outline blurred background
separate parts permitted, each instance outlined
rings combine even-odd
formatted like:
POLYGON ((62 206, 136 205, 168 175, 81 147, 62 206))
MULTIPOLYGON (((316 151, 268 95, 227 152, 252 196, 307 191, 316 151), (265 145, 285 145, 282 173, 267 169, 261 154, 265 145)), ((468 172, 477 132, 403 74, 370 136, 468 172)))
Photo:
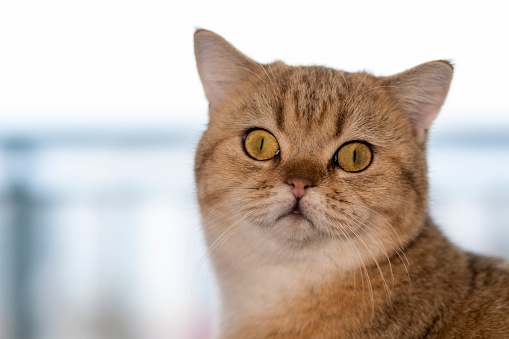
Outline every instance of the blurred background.
POLYGON ((147 338, 210 338, 218 305, 214 280, 205 254, 194 195, 192 165, 195 145, 207 122, 207 105, 195 67, 192 36, 196 26, 216 31, 249 56, 263 63, 279 59, 291 64, 320 64, 350 71, 365 70, 386 76, 434 59, 452 59, 457 67, 449 96, 432 132, 429 150, 432 215, 454 242, 468 250, 509 258, 509 103, 507 99, 509 72, 507 34, 509 27, 504 2, 430 1, 419 3, 404 1, 335 1, 291 2, 259 1, 251 3, 220 1, 131 1, 109 0, 69 1, 0 1, 0 338, 12 339, 147 338))

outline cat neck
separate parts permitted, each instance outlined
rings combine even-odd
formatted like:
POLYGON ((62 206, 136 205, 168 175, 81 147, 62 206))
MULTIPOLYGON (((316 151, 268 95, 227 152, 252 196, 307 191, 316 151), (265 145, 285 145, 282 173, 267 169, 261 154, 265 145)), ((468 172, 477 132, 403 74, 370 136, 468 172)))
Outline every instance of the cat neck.
MULTIPOLYGON (((211 255, 221 289, 223 308, 223 322, 235 323, 244 319, 267 313, 271 309, 290 300, 295 296, 310 290, 319 290, 320 286, 327 285, 333 282, 342 288, 352 288, 352 274, 358 277, 358 283, 366 275, 370 276, 370 288, 377 288, 374 284, 386 285, 392 273, 391 262, 402 261, 405 267, 407 259, 403 250, 390 254, 381 244, 368 237, 349 242, 327 239, 300 246, 283 246, 280 240, 272 238, 270 231, 259 226, 246 223, 241 225, 217 246, 221 239, 212 232, 205 232, 209 248, 214 248, 211 255), (386 278, 378 279, 384 269, 386 278)), ((433 229, 437 228, 427 218, 421 227, 415 228, 422 231, 424 225, 433 229)), ((204 224, 205 230, 214 229, 213 225, 204 224)), ((410 244, 413 239, 403 239, 405 244, 410 244)), ((215 222, 224 225, 224 219, 215 222)), ((418 234, 413 234, 414 239, 418 234)))
MULTIPOLYGON (((306 338, 311 337, 324 330, 330 331, 332 338, 355 337, 368 330, 374 333, 386 333, 387 322, 376 323, 377 319, 392 319, 388 313, 395 314, 394 322, 399 316, 417 320, 423 318, 422 307, 429 310, 430 317, 420 324, 421 328, 414 329, 416 333, 420 333, 433 323, 433 314, 440 312, 435 305, 452 304, 464 298, 468 290, 468 257, 448 241, 428 218, 422 226, 419 235, 405 243, 404 252, 387 260, 369 261, 352 268, 348 259, 341 257, 323 257, 321 262, 310 259, 277 265, 275 260, 268 260, 269 252, 258 261, 247 253, 254 248, 245 245, 241 260, 237 254, 235 262, 221 262, 221 255, 214 257, 223 297, 223 315, 221 327, 221 338, 256 338, 269 336, 275 333, 300 333, 292 337, 306 338), (461 288, 450 289, 461 284, 461 288), (317 331, 313 324, 320 327, 317 331)), ((334 253, 324 249, 319 255, 334 253)), ((394 337, 399 337, 395 328, 394 337)))

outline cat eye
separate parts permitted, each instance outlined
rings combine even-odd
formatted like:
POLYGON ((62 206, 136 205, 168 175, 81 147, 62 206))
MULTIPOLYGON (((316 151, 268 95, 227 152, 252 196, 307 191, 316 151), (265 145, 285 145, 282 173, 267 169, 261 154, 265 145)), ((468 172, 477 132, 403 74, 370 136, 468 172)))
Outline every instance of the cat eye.
POLYGON ((279 152, 279 145, 275 137, 269 132, 265 130, 261 129, 255 129, 247 133, 244 138, 244 147, 249 156, 257 160, 263 161, 264 160, 269 160, 275 157, 279 152))
POLYGON ((334 161, 339 167, 348 172, 359 172, 364 170, 371 164, 372 158, 372 152, 370 148, 365 143, 361 142, 353 141, 355 142, 350 142, 343 145, 340 148, 336 153, 334 157, 334 161))

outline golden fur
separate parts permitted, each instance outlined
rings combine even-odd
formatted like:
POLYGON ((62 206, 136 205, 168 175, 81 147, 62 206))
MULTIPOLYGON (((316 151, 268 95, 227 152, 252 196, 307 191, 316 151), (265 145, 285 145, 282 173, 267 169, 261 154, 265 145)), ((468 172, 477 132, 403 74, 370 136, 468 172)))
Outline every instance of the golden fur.
POLYGON ((222 307, 219 338, 496 338, 509 337, 509 268, 505 262, 464 253, 448 241, 430 219, 427 212, 428 186, 425 154, 428 128, 444 102, 454 70, 448 61, 432 61, 391 77, 376 77, 368 73, 348 73, 324 67, 289 66, 279 61, 262 65, 243 55, 221 37, 209 31, 199 29, 195 35, 195 50, 198 69, 209 103, 209 124, 199 143, 195 164, 196 183, 205 236, 221 289, 222 307), (373 161, 366 170, 356 173, 343 172, 332 160, 340 145, 353 140, 366 142, 373 151, 373 161), (271 160, 257 161, 247 155, 243 148, 243 136, 252 128, 263 128, 274 135, 280 145, 280 154, 271 160), (292 178, 303 178, 311 185, 298 203, 301 214, 290 213, 297 200, 288 181, 292 178))

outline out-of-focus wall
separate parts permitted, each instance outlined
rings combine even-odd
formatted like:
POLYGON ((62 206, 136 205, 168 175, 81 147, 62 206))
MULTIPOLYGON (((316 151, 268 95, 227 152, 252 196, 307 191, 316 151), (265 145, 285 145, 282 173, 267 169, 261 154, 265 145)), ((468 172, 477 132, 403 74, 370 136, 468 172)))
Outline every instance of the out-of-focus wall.
POLYGON ((98 136, 78 133, 60 139, 58 135, 44 136, 13 136, 0 142, 0 259, 0 338, 210 338, 211 314, 214 310, 214 286, 205 257, 194 194, 192 163, 196 131, 190 130, 189 137, 181 139, 179 131, 143 131, 98 136))
POLYGON ((509 132, 505 129, 495 126, 488 128, 471 128, 464 130, 455 130, 437 126, 437 131, 432 134, 428 155, 430 186, 430 208, 431 214, 451 240, 465 249, 470 251, 509 258, 509 172, 505 170, 509 164, 509 132))

